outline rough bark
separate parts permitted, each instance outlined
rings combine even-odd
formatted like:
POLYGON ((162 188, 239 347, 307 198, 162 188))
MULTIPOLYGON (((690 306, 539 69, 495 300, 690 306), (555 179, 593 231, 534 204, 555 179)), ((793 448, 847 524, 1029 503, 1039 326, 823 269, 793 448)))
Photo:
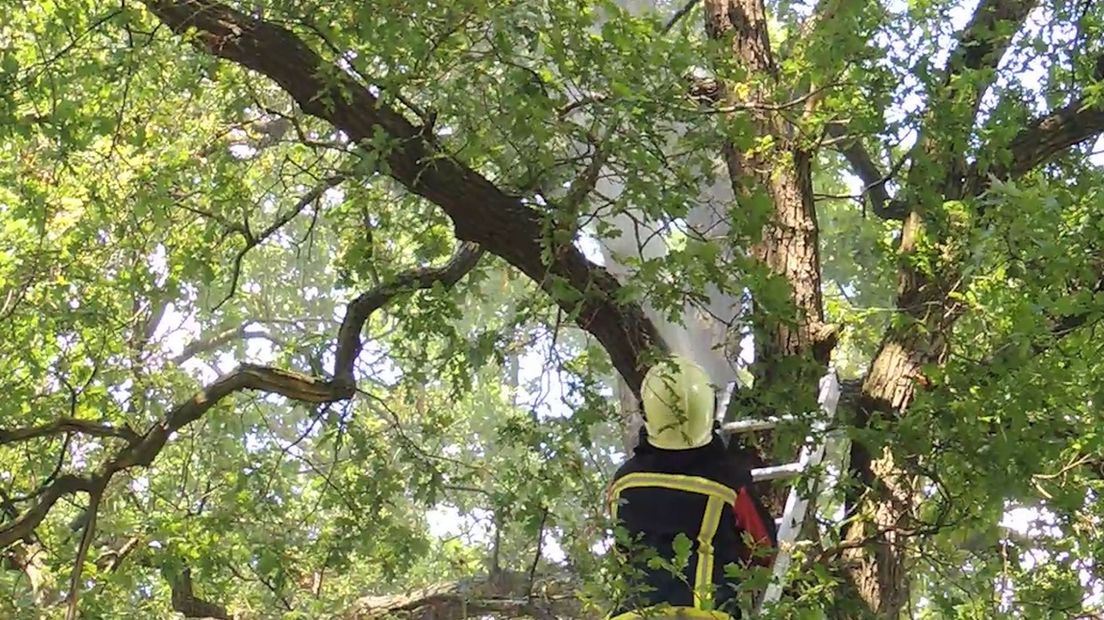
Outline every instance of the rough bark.
MULTIPOLYGON (((819 230, 813 197, 812 176, 813 153, 800 142, 792 124, 770 103, 779 85, 776 65, 770 45, 764 4, 759 0, 706 0, 705 5, 705 29, 710 38, 727 43, 731 58, 720 58, 720 68, 733 58, 749 72, 742 87, 720 79, 718 98, 730 117, 743 114, 760 139, 770 138, 769 146, 742 151, 730 142, 723 147, 723 154, 737 202, 746 205, 767 204, 770 210, 758 240, 750 247, 750 255, 764 267, 766 273, 788 285, 788 307, 752 291, 752 314, 755 354, 751 369, 754 379, 753 390, 734 393, 725 419, 730 420, 741 415, 798 411, 815 407, 816 381, 828 362, 837 337, 834 330, 824 322, 819 245, 819 230)), ((776 451, 771 433, 736 438, 730 449, 742 462, 751 467, 767 464, 767 455, 776 451)), ((756 490, 775 514, 781 514, 789 488, 776 483, 760 483, 756 490)))
POLYGON ((198 596, 194 592, 190 568, 185 567, 180 574, 170 581, 171 593, 171 602, 173 610, 181 614, 187 619, 206 619, 231 620, 232 617, 223 606, 204 599, 198 596))
POLYGON ((527 617, 544 619, 580 617, 580 605, 573 593, 575 585, 569 580, 554 578, 537 579, 531 582, 529 574, 503 572, 482 578, 437 584, 394 595, 366 596, 358 599, 345 614, 346 620, 374 620, 386 618, 401 618, 413 620, 459 620, 472 617, 491 616, 508 618, 527 617))
MULTIPOLYGON (((827 362, 835 335, 824 323, 817 224, 812 188, 812 155, 793 139, 793 131, 779 114, 766 106, 756 109, 755 104, 767 102, 777 71, 770 46, 765 9, 761 0, 706 0, 706 33, 713 39, 729 42, 732 56, 749 70, 750 95, 743 99, 736 98, 730 85, 722 87, 722 98, 728 107, 742 110, 730 114, 749 114, 759 136, 772 138, 772 145, 756 152, 742 152, 732 144, 725 145, 724 155, 737 200, 748 204, 758 195, 767 197, 772 209, 760 239, 751 249, 751 253, 773 276, 784 279, 790 287, 790 297, 796 316, 779 316, 779 310, 756 301, 753 319, 756 326, 754 373, 757 393, 769 393, 774 386, 784 382, 794 386, 793 376, 780 367, 784 361, 794 358, 811 358, 822 365, 827 362)), ((814 376, 810 374, 797 383, 813 394, 814 376)))
MULTIPOLYGON (((610 300, 617 282, 571 247, 557 248, 548 263, 541 259, 542 216, 518 199, 504 194, 476 172, 441 153, 432 137, 374 98, 364 86, 331 67, 290 31, 207 0, 146 0, 152 11, 177 31, 195 26, 201 42, 211 53, 267 75, 293 96, 306 112, 327 120, 358 141, 381 129, 399 144, 387 156, 391 175, 409 189, 440 206, 455 223, 458 236, 482 244, 555 294, 554 277, 564 281, 583 297, 556 300, 601 341, 635 392, 643 372, 638 355, 656 341, 653 329, 639 308, 614 305, 610 300)), ((912 154, 899 214, 904 220, 898 307, 908 320, 887 333, 863 383, 860 425, 873 416, 901 416, 923 380, 923 365, 945 360, 952 326, 962 309, 947 301, 947 293, 959 285, 953 250, 939 260, 943 265, 934 273, 919 273, 907 264, 922 233, 945 247, 952 235, 939 215, 940 201, 968 198, 984 190, 989 175, 1008 178, 1023 174, 1066 148, 1096 134, 1104 127, 1104 114, 1081 103, 1033 123, 1013 144, 1013 165, 999 170, 970 170, 963 155, 981 97, 992 78, 958 79, 968 72, 992 72, 1035 2, 1020 0, 983 0, 951 55, 941 93, 934 93, 932 108, 912 154)), ((716 39, 731 39, 730 52, 750 74, 750 96, 730 107, 750 116, 758 134, 775 139, 767 149, 743 154, 730 145, 724 153, 737 198, 745 201, 761 192, 769 199, 771 211, 761 239, 751 251, 772 274, 789 282, 796 321, 775 321, 757 308, 757 387, 766 388, 783 380, 779 363, 797 356, 824 362, 834 342, 834 332, 822 322, 816 216, 811 193, 811 154, 802 150, 783 119, 766 105, 777 70, 771 51, 763 2, 755 0, 706 0, 707 32, 716 39)), ((890 454, 872 455, 856 444, 851 469, 868 490, 854 508, 867 518, 848 532, 849 539, 862 543, 849 553, 851 579, 869 612, 881 617, 896 617, 907 599, 906 554, 900 527, 908 518, 913 496, 890 454)))
MULTIPOLYGON (((959 35, 944 73, 943 88, 935 93, 923 123, 906 183, 904 203, 907 207, 899 248, 897 306, 903 318, 887 331, 864 379, 857 424, 864 427, 876 417, 894 418, 905 413, 918 388, 924 385, 923 367, 928 364, 943 364, 947 358, 952 327, 963 311, 961 304, 950 299, 950 293, 963 285, 958 265, 962 250, 955 247, 955 237, 963 233, 943 209, 942 201, 972 199, 980 184, 970 184, 965 157, 965 139, 972 131, 981 97, 995 77, 995 69, 1014 36, 1036 4, 1033 0, 982 0, 966 28, 959 35), (923 236, 940 248, 931 271, 922 271, 912 262, 923 236)), ((907 549, 902 530, 908 528, 914 502, 913 491, 888 449, 878 456, 857 441, 852 446, 851 471, 866 489, 862 496, 849 498, 851 516, 858 516, 845 535, 854 546, 845 552, 850 580, 867 608, 862 612, 882 617, 897 617, 908 600, 907 549)))
POLYGON ((757 375, 770 383, 779 379, 770 369, 784 358, 811 354, 820 365, 826 364, 830 355, 833 333, 824 323, 817 221, 812 195, 811 154, 798 149, 774 154, 782 161, 779 168, 771 173, 769 179, 758 179, 760 184, 768 184, 773 207, 772 217, 764 228, 761 241, 752 248, 753 255, 770 269, 771 273, 785 278, 791 289, 791 300, 798 314, 796 322, 769 317, 762 318, 765 327, 759 335, 756 363, 763 369, 757 375))

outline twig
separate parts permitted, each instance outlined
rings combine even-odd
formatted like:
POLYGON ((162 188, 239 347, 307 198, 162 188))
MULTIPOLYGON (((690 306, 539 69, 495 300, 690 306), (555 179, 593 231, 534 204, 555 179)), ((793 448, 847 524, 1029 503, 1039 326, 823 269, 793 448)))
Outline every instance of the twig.
POLYGON ((538 529, 536 551, 528 573, 527 601, 531 604, 533 597, 533 590, 535 582, 536 571, 543 551, 543 540, 547 519, 549 515, 549 508, 546 506, 542 508, 543 512, 538 529))
POLYGON ((662 36, 668 34, 678 22, 684 18, 697 4, 699 0, 690 0, 670 18, 661 31, 662 36))
POLYGON ((325 192, 341 183, 349 176, 345 173, 341 173, 326 178, 298 200, 296 204, 288 211, 280 216, 257 235, 252 234, 247 226, 234 225, 237 232, 241 234, 247 244, 234 256, 230 287, 225 297, 212 308, 216 311, 232 298, 236 291, 243 261, 247 253, 264 242, 303 211, 309 205, 320 199, 325 192))

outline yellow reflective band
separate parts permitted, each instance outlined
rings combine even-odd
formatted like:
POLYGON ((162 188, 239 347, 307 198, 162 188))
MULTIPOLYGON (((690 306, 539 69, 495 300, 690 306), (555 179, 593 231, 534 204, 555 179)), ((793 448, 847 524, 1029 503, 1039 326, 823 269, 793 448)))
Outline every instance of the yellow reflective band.
POLYGON ((712 542, 718 529, 724 504, 718 497, 711 496, 707 504, 698 536, 698 557, 694 591, 695 607, 702 609, 711 609, 713 604, 713 586, 714 550, 712 542))
MULTIPOLYGON (((709 610, 713 605, 714 594, 713 589, 714 550, 713 543, 725 505, 735 505, 737 494, 733 489, 705 478, 675 474, 645 473, 633 473, 625 476, 614 482, 609 491, 610 510, 615 521, 617 517, 620 494, 628 488, 658 487, 705 495, 708 499, 697 537, 698 553, 694 587, 694 608, 679 608, 681 612, 694 611, 699 613, 685 616, 691 618, 729 618, 727 614, 713 615, 709 610)), ((630 612, 609 620, 630 620, 644 617, 631 615, 639 612, 630 612)))
POLYGON ((673 620, 677 619, 698 620, 734 620, 730 614, 718 611, 711 611, 679 606, 659 606, 626 612, 607 618, 607 620, 673 620))
POLYGON ((620 493, 625 489, 643 487, 658 487, 706 495, 710 497, 714 497, 730 505, 735 505, 737 495, 735 490, 709 479, 700 477, 675 474, 644 473, 629 474, 614 482, 610 490, 611 502, 615 504, 620 493))

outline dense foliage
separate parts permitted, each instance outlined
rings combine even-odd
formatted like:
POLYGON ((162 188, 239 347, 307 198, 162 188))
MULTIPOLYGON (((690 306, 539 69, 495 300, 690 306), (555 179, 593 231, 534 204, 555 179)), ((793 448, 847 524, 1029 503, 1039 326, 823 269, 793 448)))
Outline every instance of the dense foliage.
MULTIPOLYGON (((1092 150, 1104 125, 1104 5, 1068 0, 858 2, 513 0, 391 1, 21 0, 0 19, 0 453, 0 616, 18 618, 328 618, 435 609, 439 616, 600 617, 608 588, 604 486, 625 452, 631 393, 663 340, 681 332, 694 354, 742 360, 734 416, 809 409, 828 356, 849 388, 843 415, 856 448, 834 504, 842 508, 803 552, 780 617, 1096 617, 1104 595, 1104 509, 1097 500, 1104 471, 1098 322, 1104 305, 1104 169, 1092 150), (638 223, 665 240, 663 253, 612 254, 638 223), (720 340, 680 331, 680 321, 724 305, 720 340)), ((792 457, 792 440, 759 445, 768 460, 792 457)))

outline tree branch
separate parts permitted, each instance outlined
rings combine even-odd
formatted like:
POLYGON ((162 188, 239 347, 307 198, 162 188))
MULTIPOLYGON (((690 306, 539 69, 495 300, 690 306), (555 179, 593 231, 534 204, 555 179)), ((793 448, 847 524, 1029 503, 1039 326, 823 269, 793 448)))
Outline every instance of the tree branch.
POLYGON ((235 294, 244 258, 249 251, 265 242, 269 238, 303 211, 306 207, 320 199, 325 192, 335 187, 349 177, 345 174, 337 174, 324 179, 299 199, 293 207, 279 216, 258 234, 254 235, 250 230, 248 224, 235 224, 232 230, 240 233, 245 241, 245 246, 234 256, 230 288, 225 297, 214 307, 216 310, 224 304, 235 294))
POLYGON ((180 354, 172 357, 169 361, 176 365, 180 365, 197 355, 213 351, 233 341, 245 339, 266 339, 276 344, 284 343, 263 330, 249 330, 250 326, 256 322, 248 321, 238 326, 226 329, 209 337, 199 339, 190 343, 184 347, 180 354))
POLYGON ((65 620, 76 620, 78 612, 78 603, 81 586, 81 577, 87 556, 95 531, 100 503, 106 487, 111 478, 111 473, 96 477, 93 481, 93 487, 89 492, 89 504, 86 510, 87 518, 71 574, 69 590, 69 602, 65 620))
POLYGON ((667 34, 695 7, 699 0, 687 0, 683 6, 672 15, 661 30, 661 34, 667 34))
POLYGON ((464 243, 450 261, 443 267, 412 270, 390 282, 361 295, 349 304, 345 319, 338 333, 338 348, 335 359, 334 380, 353 383, 353 366, 361 350, 360 332, 368 317, 398 294, 406 290, 429 288, 439 282, 446 287, 450 287, 475 267, 483 252, 479 246, 473 243, 464 243))
POLYGON ((93 481, 89 478, 73 475, 66 475, 58 478, 45 489, 37 503, 20 517, 0 528, 0 549, 4 549, 15 542, 30 536, 39 523, 45 518, 53 506, 61 497, 73 494, 79 491, 89 492, 94 488, 93 481))
POLYGON ((612 362, 636 391, 646 370, 638 361, 642 352, 662 342, 639 306, 616 304, 617 281, 604 269, 592 263, 571 242, 556 245, 549 252, 544 241, 543 215, 516 198, 505 194, 482 175, 441 150, 434 136, 425 134, 394 109, 380 102, 369 90, 332 63, 326 61, 289 29, 241 12, 212 0, 144 0, 144 4, 177 34, 195 28, 197 44, 210 53, 267 76, 287 92, 306 113, 328 121, 358 143, 367 145, 381 132, 390 138, 391 147, 380 155, 387 161, 388 174, 414 193, 441 207, 454 223, 458 238, 476 243, 510 263, 540 285, 584 329, 593 334, 610 354, 612 362), (565 283, 574 293, 563 293, 565 283))
POLYGON ((983 93, 996 80, 996 69, 1012 40, 1019 31, 1031 10, 1038 4, 1038 0, 981 0, 967 26, 959 33, 956 46, 949 58, 945 74, 946 100, 958 100, 969 107, 970 113, 966 120, 972 125, 983 93), (961 79, 966 72, 975 72, 988 69, 989 74, 961 79))
POLYGON ((0 445, 68 433, 78 433, 98 437, 113 437, 123 439, 129 442, 135 441, 140 435, 126 426, 118 427, 89 420, 80 419, 66 416, 36 427, 11 429, 11 430, 0 429, 0 445))
POLYGON ((478 579, 438 584, 414 590, 404 594, 383 596, 366 596, 357 600, 344 615, 347 620, 371 620, 395 617, 400 614, 408 614, 412 617, 460 619, 494 614, 509 617, 550 617, 554 618, 577 617, 579 605, 573 594, 574 587, 570 580, 553 578, 538 580, 539 586, 530 597, 528 576, 521 573, 503 572, 478 579))
MULTIPOLYGON (((836 339, 824 321, 818 241, 819 231, 813 197, 812 168, 814 152, 794 139, 792 128, 783 116, 762 107, 749 114, 757 136, 773 138, 767 146, 746 150, 727 139, 721 148, 736 201, 764 198, 770 205, 770 213, 748 254, 788 287, 790 305, 784 317, 762 299, 759 290, 752 293, 753 306, 750 318, 755 332, 754 395, 732 401, 751 407, 752 398, 775 398, 784 392, 775 388, 785 383, 787 390, 816 385, 814 368, 827 362, 836 339), (800 379, 790 371, 800 366, 800 379), (802 360, 798 365, 789 364, 787 360, 802 360)), ((725 106, 770 103, 778 73, 771 49, 763 0, 705 0, 706 32, 710 39, 728 45, 733 59, 717 60, 720 67, 727 67, 734 60, 748 69, 748 78, 741 84, 718 84, 725 106)))
POLYGON ((46 552, 43 546, 38 542, 25 543, 16 545, 5 557, 16 568, 24 573, 28 579, 35 604, 41 609, 52 603, 50 600, 53 581, 45 561, 46 552))
POLYGON ((1098 136, 1104 131, 1104 106, 1093 107, 1084 98, 1037 119, 1019 132, 1007 147, 1007 151, 1011 154, 1010 161, 1003 165, 994 165, 986 174, 974 163, 971 168, 967 183, 967 195, 976 196, 987 190, 993 179, 1006 180, 1018 178, 1050 160, 1067 149, 1098 136))
POLYGON ((888 174, 883 175, 870 154, 866 150, 858 136, 848 136, 846 127, 837 123, 830 123, 826 128, 827 134, 838 140, 834 146, 847 161, 855 174, 865 184, 862 193, 869 196, 872 210, 876 216, 888 220, 903 220, 908 213, 907 204, 892 197, 886 188, 886 183, 896 175, 906 160, 902 158, 888 174))
MULTIPOLYGON (((908 180, 908 188, 913 195, 910 199, 910 211, 923 208, 921 204, 935 199, 934 187, 941 190, 943 200, 961 199, 965 197, 968 166, 963 146, 973 128, 982 95, 996 78, 996 68, 1014 37, 1038 0, 981 0, 968 24, 957 36, 957 44, 951 53, 943 73, 943 85, 932 94, 918 138, 910 156, 913 163, 921 156, 935 166, 912 165, 908 180)), ((911 244, 912 232, 905 230, 905 247, 911 244)))
POLYGON ((324 179, 301 197, 291 209, 279 216, 256 236, 257 244, 262 243, 300 214, 306 207, 316 202, 329 190, 335 187, 348 178, 348 174, 336 174, 324 179))
MULTIPOLYGON (((1085 309, 1071 314, 1057 315, 1044 310, 1041 314, 1046 324, 1045 336, 1031 341, 1022 353, 1024 357, 1013 360, 1018 365, 1028 363, 1032 359, 1045 354, 1056 343, 1101 317, 1104 308, 1098 306, 1085 309)), ((986 369, 986 373, 976 381, 980 383, 1000 379, 1003 369, 1007 368, 1007 352, 1018 350, 1014 342, 997 347, 988 357, 978 363, 979 367, 986 369)), ((1097 281, 1088 288, 1094 297, 1104 291, 1104 276, 1098 275, 1097 281)))
POLYGON ((823 26, 832 22, 835 18, 845 3, 845 0, 818 0, 810 15, 800 24, 797 30, 798 34, 797 40, 807 39, 816 36, 817 31, 823 26))
POLYGON ((198 597, 194 593, 190 567, 184 567, 177 576, 169 580, 171 591, 171 602, 173 610, 181 614, 186 618, 196 618, 226 620, 231 620, 232 617, 223 606, 219 605, 198 597))
POLYGON ((443 267, 412 270, 359 296, 349 304, 337 337, 337 350, 332 378, 327 380, 277 368, 246 364, 219 378, 170 411, 164 418, 141 435, 128 438, 128 442, 92 476, 65 475, 52 482, 42 491, 39 501, 20 517, 0 527, 0 550, 29 535, 42 521, 60 498, 81 491, 92 493, 114 473, 137 466, 149 466, 175 432, 197 420, 221 400, 239 391, 250 390, 279 395, 302 402, 321 404, 349 399, 356 393, 354 366, 362 347, 361 332, 370 315, 398 295, 409 290, 429 288, 439 282, 450 287, 476 265, 481 252, 474 244, 463 244, 452 259, 443 267))
POLYGON ((111 549, 101 553, 96 561, 98 571, 110 573, 117 571, 122 564, 126 559, 137 547, 141 539, 139 536, 132 536, 126 540, 122 546, 117 549, 111 549))

